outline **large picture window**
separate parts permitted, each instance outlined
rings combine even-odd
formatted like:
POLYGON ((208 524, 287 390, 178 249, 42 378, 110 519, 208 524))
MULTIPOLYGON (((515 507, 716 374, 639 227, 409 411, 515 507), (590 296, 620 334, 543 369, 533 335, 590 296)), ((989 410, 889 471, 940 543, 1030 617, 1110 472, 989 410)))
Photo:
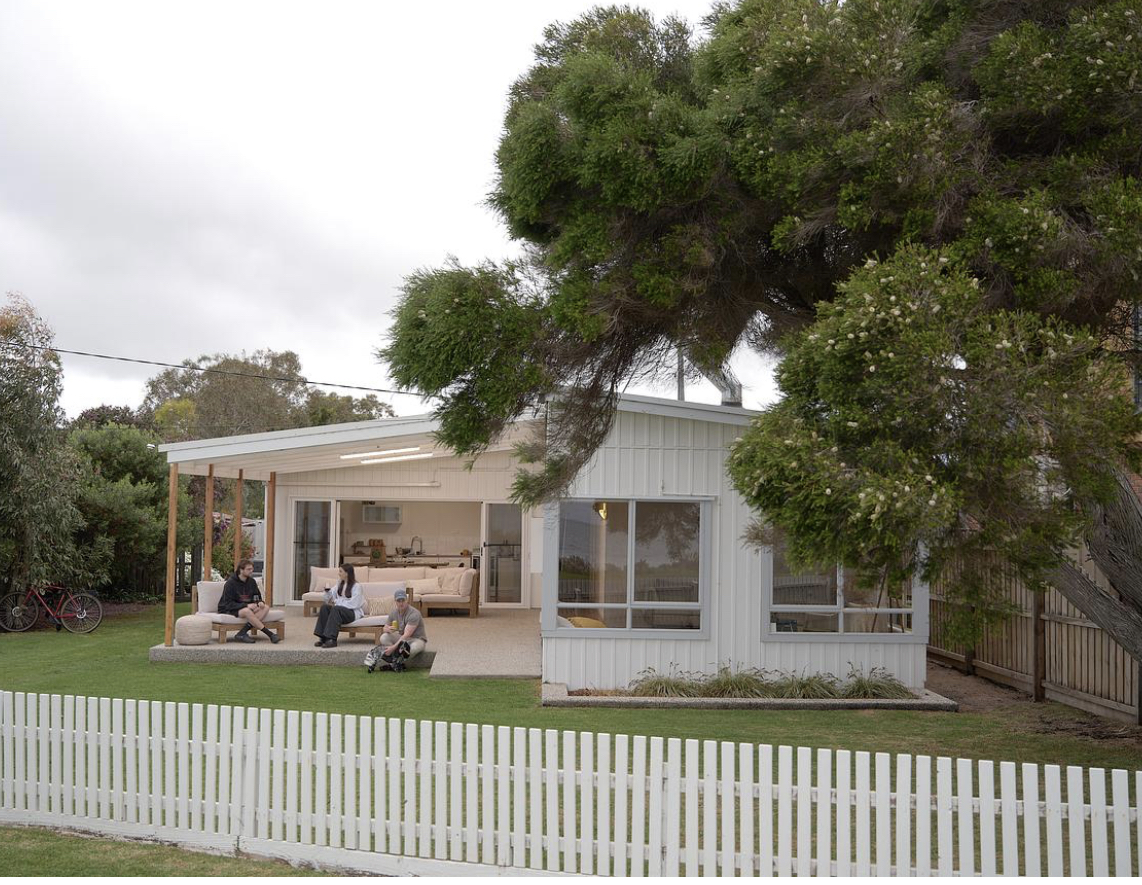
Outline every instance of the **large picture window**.
POLYGON ((702 543, 702 503, 677 501, 567 500, 560 504, 558 606, 561 626, 634 630, 699 630, 701 626, 702 543))
POLYGON ((819 633, 842 634, 911 634, 913 625, 913 605, 910 581, 894 582, 871 580, 851 569, 827 566, 794 573, 788 565, 783 545, 779 538, 773 547, 773 579, 769 610, 769 633, 774 634, 819 633))

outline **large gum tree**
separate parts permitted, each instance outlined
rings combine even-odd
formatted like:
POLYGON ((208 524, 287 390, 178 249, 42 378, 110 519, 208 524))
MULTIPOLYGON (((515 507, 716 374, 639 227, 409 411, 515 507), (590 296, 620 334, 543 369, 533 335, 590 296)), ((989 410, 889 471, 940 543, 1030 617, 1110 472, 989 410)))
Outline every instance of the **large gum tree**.
POLYGON ((516 497, 528 504, 556 496, 604 438, 613 420, 617 389, 631 377, 660 370, 677 348, 700 369, 716 373, 742 344, 779 356, 782 399, 744 433, 729 459, 732 478, 766 526, 781 530, 798 562, 837 559, 883 579, 923 567, 931 577, 956 560, 969 633, 1000 612, 996 575, 1012 572, 1034 585, 1049 581, 1142 660, 1142 509, 1129 483, 1139 450, 1129 374, 1137 359, 1131 325, 1142 261, 1142 0, 1099 2, 985 0, 744 0, 715 6, 697 37, 684 23, 625 7, 602 8, 546 30, 531 69, 512 87, 490 203, 527 250, 517 264, 430 268, 407 279, 384 357, 399 384, 440 398, 441 440, 460 453, 475 454, 543 397, 551 401, 543 438, 523 452, 534 464, 517 478, 516 497), (1073 565, 1071 551, 1082 540, 1116 591, 1104 593, 1073 565))

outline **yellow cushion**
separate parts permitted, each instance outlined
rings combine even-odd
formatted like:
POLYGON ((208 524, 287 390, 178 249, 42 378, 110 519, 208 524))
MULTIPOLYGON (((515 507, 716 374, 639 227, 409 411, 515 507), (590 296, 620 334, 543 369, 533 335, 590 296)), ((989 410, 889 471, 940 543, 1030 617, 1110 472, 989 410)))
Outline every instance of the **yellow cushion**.
POLYGON ((593 618, 583 617, 572 617, 567 619, 573 626, 583 628, 605 628, 606 624, 599 620, 593 618))

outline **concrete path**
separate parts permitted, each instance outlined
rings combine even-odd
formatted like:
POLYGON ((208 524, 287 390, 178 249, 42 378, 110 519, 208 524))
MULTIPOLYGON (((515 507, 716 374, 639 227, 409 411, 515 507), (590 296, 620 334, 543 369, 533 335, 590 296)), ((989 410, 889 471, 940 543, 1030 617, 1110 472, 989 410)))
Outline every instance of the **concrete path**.
MULTIPOLYGON (((539 610, 482 609, 476 620, 463 615, 435 614, 424 620, 429 642, 426 653, 413 661, 413 666, 431 666, 430 676, 445 678, 537 678, 541 675, 539 621, 539 610)), ((167 648, 161 644, 150 648, 150 661, 269 664, 274 665, 361 666, 365 654, 372 645, 371 637, 341 638, 336 649, 314 648, 314 618, 303 618, 301 606, 286 606, 286 639, 274 645, 263 635, 253 644, 236 643, 231 639, 222 645, 213 639, 207 645, 167 648)))

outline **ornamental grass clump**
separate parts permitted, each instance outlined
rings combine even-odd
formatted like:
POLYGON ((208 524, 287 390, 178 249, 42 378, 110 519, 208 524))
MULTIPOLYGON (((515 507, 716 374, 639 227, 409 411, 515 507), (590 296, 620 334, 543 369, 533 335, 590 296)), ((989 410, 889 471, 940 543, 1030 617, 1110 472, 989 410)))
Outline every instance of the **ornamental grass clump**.
POLYGON ((697 696, 716 698, 765 698, 774 696, 772 683, 766 679, 763 672, 753 668, 734 672, 729 666, 723 666, 714 674, 699 680, 697 696))
POLYGON ((787 674, 782 676, 773 683, 773 697, 788 699, 833 699, 842 697, 839 684, 835 677, 827 674, 815 674, 811 675, 799 674, 787 674))
POLYGON ((686 674, 675 671, 669 674, 662 674, 651 668, 646 668, 629 684, 629 695, 639 697, 693 697, 698 696, 699 679, 690 674, 686 674))
POLYGON ((877 667, 866 673, 852 666, 846 680, 841 687, 840 697, 851 699, 909 699, 915 696, 913 692, 883 668, 877 667))

